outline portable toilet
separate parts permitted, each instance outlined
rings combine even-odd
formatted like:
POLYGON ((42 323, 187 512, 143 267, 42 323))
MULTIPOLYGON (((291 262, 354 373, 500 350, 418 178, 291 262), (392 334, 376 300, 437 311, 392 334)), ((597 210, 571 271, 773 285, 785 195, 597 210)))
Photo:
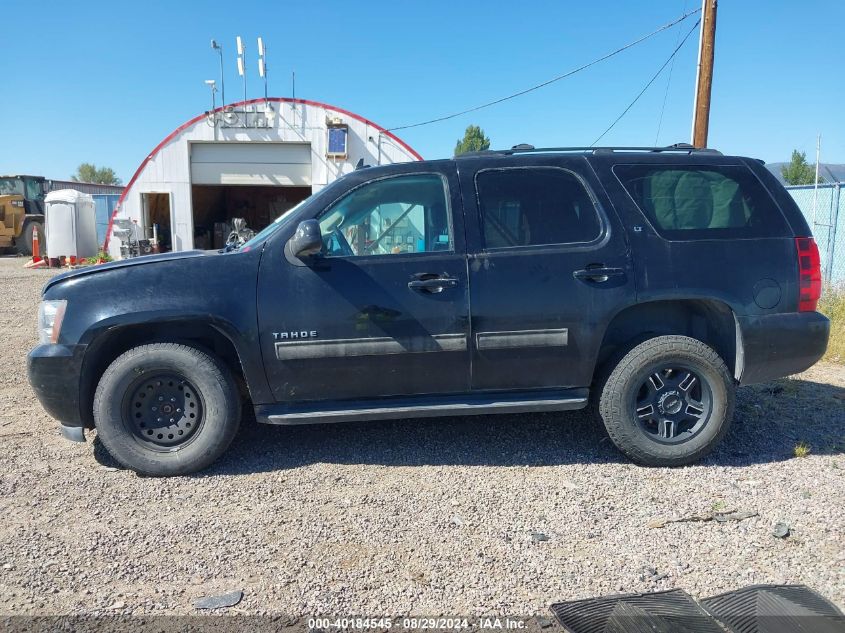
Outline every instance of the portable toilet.
POLYGON ((99 247, 97 236, 95 203, 92 196, 72 189, 51 191, 45 198, 45 216, 46 248, 51 258, 74 257, 78 260, 97 257, 99 247))

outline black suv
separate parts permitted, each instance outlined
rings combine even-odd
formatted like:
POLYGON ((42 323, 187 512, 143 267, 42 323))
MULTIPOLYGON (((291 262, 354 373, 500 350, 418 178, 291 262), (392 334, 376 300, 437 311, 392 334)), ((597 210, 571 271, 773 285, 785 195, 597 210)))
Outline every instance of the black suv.
POLYGON ((454 415, 572 410, 594 405, 616 447, 640 464, 675 466, 701 459, 725 435, 732 417, 736 386, 788 375, 808 368, 825 353, 830 322, 815 310, 821 287, 819 256, 806 221, 786 191, 758 160, 687 148, 520 149, 360 169, 323 188, 233 252, 184 252, 138 258, 65 273, 46 284, 39 316, 40 344, 29 353, 29 379, 41 402, 69 439, 84 440, 84 428, 95 428, 109 453, 130 469, 153 475, 185 474, 207 467, 225 451, 238 430, 243 400, 250 402, 260 423, 294 424, 454 415))

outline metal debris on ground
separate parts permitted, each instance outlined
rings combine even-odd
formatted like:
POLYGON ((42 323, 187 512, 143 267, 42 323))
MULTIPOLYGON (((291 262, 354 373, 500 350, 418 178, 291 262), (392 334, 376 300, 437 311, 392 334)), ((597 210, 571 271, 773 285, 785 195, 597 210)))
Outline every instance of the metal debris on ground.
POLYGON ((193 606, 197 609, 211 609, 232 607, 238 604, 243 599, 243 592, 238 590, 215 596, 209 596, 198 599, 194 601, 193 606))
POLYGON ((721 523, 732 521, 739 521, 758 516, 757 511, 719 511, 698 515, 689 515, 684 517, 674 518, 660 518, 654 519, 648 522, 647 527, 654 529, 662 528, 671 523, 698 522, 704 522, 715 521, 721 523))

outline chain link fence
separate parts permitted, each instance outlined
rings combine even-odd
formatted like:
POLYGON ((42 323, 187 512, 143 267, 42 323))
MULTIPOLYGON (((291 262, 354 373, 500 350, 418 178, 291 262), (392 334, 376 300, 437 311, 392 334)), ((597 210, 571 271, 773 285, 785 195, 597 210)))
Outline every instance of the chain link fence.
POLYGON ((831 184, 820 184, 817 188, 813 185, 801 186, 788 186, 787 190, 799 206, 809 225, 819 248, 824 282, 840 287, 845 287, 845 208, 845 202, 842 190, 844 183, 833 183, 831 184))

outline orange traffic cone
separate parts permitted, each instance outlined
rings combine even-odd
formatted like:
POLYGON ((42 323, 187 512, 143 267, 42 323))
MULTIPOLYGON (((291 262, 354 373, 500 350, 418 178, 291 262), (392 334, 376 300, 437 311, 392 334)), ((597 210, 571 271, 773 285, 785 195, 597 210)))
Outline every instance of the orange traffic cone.
POLYGON ((40 249, 38 227, 34 225, 33 229, 32 240, 32 260, 33 264, 38 262, 41 260, 40 253, 40 249))

